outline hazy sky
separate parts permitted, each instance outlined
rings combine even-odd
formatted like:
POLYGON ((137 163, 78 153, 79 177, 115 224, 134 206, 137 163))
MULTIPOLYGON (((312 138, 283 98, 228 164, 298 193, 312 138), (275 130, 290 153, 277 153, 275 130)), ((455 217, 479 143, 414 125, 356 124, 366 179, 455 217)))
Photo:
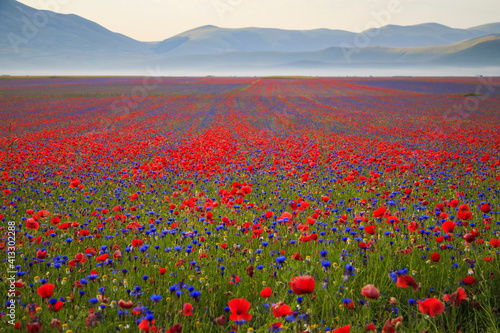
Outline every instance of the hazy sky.
POLYGON ((430 22, 441 23, 452 27, 463 28, 500 21, 500 0, 19 0, 24 4, 40 9, 49 9, 61 13, 73 13, 98 23, 111 30, 142 41, 159 41, 195 27, 209 24, 224 27, 268 27, 290 29, 311 29, 320 28, 339 29, 359 32, 372 27, 388 24, 407 25, 430 22))

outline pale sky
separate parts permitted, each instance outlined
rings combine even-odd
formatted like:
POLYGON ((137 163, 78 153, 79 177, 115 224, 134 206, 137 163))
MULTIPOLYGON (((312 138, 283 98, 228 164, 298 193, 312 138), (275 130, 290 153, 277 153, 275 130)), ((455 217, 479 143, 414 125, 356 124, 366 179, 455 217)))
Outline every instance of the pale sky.
POLYGON ((190 29, 209 24, 229 28, 252 27, 263 27, 289 29, 312 29, 321 28, 338 29, 358 32, 385 24, 408 25, 431 22, 439 23, 458 28, 467 28, 478 25, 500 21, 500 0, 17 0, 27 5, 40 9, 47 9, 62 13, 76 14, 93 21, 112 31, 120 33, 141 41, 159 41, 190 29))

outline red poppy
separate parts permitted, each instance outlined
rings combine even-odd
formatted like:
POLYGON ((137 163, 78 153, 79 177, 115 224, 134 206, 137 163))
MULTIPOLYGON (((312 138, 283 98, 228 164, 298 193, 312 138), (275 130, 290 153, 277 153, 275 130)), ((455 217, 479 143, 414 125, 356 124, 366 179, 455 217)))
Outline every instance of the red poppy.
POLYGON ((373 217, 379 217, 383 216, 386 211, 387 210, 385 206, 383 206, 377 209, 373 212, 373 217))
POLYGON ((436 315, 440 314, 445 311, 443 310, 445 309, 444 305, 439 299, 435 298, 428 298, 423 301, 417 301, 419 305, 419 310, 423 313, 427 314, 433 317, 436 315))
POLYGON ((279 331, 281 329, 282 323, 280 322, 276 322, 269 326, 269 330, 271 330, 273 332, 279 331))
MULTIPOLYGON (((148 320, 147 319, 143 319, 139 324, 138 326, 139 330, 143 331, 144 332, 152 332, 157 333, 158 331, 156 326, 152 326, 148 325, 150 324, 148 320)), ((154 325, 154 320, 152 322, 154 325)))
POLYGON ((127 301, 127 302, 122 299, 120 299, 118 303, 118 306, 125 309, 129 309, 134 307, 133 301, 127 301))
POLYGON ((231 275, 229 282, 229 284, 238 284, 240 282, 241 278, 239 276, 235 275, 231 275))
POLYGON ((97 257, 96 258, 97 261, 105 261, 108 257, 109 255, 106 253, 103 254, 97 257))
POLYGON ((350 331, 350 325, 345 325, 347 326, 344 326, 334 330, 332 333, 349 333, 350 331))
POLYGON ((250 302, 247 300, 243 298, 236 298, 238 299, 233 299, 228 302, 228 305, 231 313, 230 318, 230 320, 237 321, 243 320, 248 321, 252 319, 252 315, 248 313, 248 312, 250 308, 250 302))
POLYGON ((164 275, 166 273, 167 269, 166 268, 162 268, 160 267, 159 269, 160 275, 164 275))
POLYGON ((496 238, 494 238, 490 240, 490 245, 495 248, 500 247, 500 240, 496 238))
POLYGON ((62 307, 63 307, 64 303, 60 301, 57 301, 57 303, 53 305, 51 304, 49 304, 49 309, 55 312, 59 311, 62 307))
POLYGON ((272 306, 273 315, 277 318, 278 318, 289 315, 289 314, 293 313, 289 305, 287 305, 282 302, 278 302, 272 306))
POLYGON ((372 225, 369 225, 364 228, 364 231, 371 235, 374 235, 375 234, 376 226, 372 225))
POLYGON ((303 260, 303 257, 298 253, 294 253, 292 256, 293 259, 298 260, 303 260))
POLYGON ((480 208, 480 209, 483 213, 488 214, 491 210, 490 205, 486 203, 484 203, 480 208))
POLYGON ((49 283, 45 283, 37 289, 37 293, 38 293, 40 297, 45 298, 49 298, 52 296, 55 285, 49 283))
POLYGON ((122 252, 120 250, 116 250, 113 255, 114 260, 115 259, 118 259, 122 257, 122 252))
POLYGON ((405 288, 409 286, 411 286, 416 292, 418 289, 418 283, 415 282, 414 278, 408 275, 403 275, 405 276, 399 276, 397 279, 396 284, 398 287, 405 288))
POLYGON ((378 299, 380 295, 379 291, 373 284, 369 284, 367 285, 361 289, 361 292, 363 296, 373 299, 378 299))
POLYGON ((376 331, 376 328, 373 322, 371 322, 371 323, 367 325, 366 330, 369 331, 376 331))
POLYGON ((291 281, 289 283, 293 292, 298 295, 306 294, 310 294, 313 293, 315 286, 315 282, 312 276, 298 276, 297 277, 293 277, 291 281))
POLYGON ((178 323, 168 329, 166 332, 167 333, 181 333, 182 331, 182 325, 178 323))
POLYGON ((476 236, 474 234, 470 233, 466 233, 464 236, 464 240, 468 243, 472 243, 476 238, 476 236))
POLYGON ((192 310, 192 304, 188 303, 184 303, 183 306, 182 314, 185 316, 191 316, 193 315, 192 310))
POLYGON ((37 230, 39 228, 39 224, 32 218, 28 219, 26 223, 26 226, 28 229, 32 229, 37 230))
POLYGON ((447 233, 452 233, 457 224, 455 222, 451 221, 447 221, 443 223, 442 226, 443 231, 447 233))
POLYGON ((457 213, 457 217, 462 220, 468 220, 472 218, 472 215, 470 211, 459 210, 457 213))
POLYGON ((467 277, 462 279, 463 282, 467 285, 472 285, 476 282, 476 278, 473 277, 469 275, 467 277))
POLYGON ((440 260, 440 254, 438 253, 432 253, 430 256, 432 261, 435 262, 439 262, 440 260))
POLYGON ((461 304, 463 300, 467 299, 467 296, 464 289, 460 287, 455 291, 455 292, 450 295, 446 294, 444 295, 443 299, 448 302, 450 302, 451 305, 457 305, 457 306, 461 304))
POLYGON ((139 239, 134 239, 131 244, 133 247, 137 247, 143 245, 143 241, 139 239))
POLYGON ((47 251, 46 250, 42 251, 43 250, 38 250, 37 253, 36 258, 39 259, 45 259, 47 255, 47 251))
POLYGON ((270 287, 267 287, 263 289, 260 293, 260 294, 263 298, 267 298, 271 296, 272 295, 272 291, 270 287))
POLYGON ((42 327, 40 323, 41 322, 35 321, 28 323, 27 326, 28 333, 37 333, 42 330, 42 327))

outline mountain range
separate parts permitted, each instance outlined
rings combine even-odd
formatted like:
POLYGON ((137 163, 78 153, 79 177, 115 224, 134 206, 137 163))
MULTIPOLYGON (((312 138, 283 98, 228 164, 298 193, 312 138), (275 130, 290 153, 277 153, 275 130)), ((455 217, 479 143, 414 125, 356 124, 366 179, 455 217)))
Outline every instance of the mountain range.
POLYGON ((242 28, 234 29, 206 26, 187 31, 159 42, 142 42, 114 32, 79 16, 35 9, 13 0, 1 0, 0 5, 0 74, 51 74, 144 74, 145 68, 158 65, 166 72, 178 74, 197 74, 279 72, 286 73, 306 72, 325 73, 348 68, 391 68, 396 70, 403 68, 469 68, 475 70, 500 68, 500 22, 463 29, 458 29, 435 23, 406 26, 390 25, 357 33, 340 30, 321 29, 309 30, 288 30, 265 28, 242 28))

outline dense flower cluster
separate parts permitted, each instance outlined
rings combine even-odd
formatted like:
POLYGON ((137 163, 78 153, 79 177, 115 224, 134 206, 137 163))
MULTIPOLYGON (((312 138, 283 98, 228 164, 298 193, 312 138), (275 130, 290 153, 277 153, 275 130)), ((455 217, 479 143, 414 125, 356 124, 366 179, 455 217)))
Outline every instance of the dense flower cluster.
MULTIPOLYGON (((126 94, 142 83, 138 78, 0 79, 1 102, 0 179, 1 259, 14 270, 16 293, 0 307, 2 325, 8 325, 8 306, 14 301, 18 310, 14 330, 72 332, 93 329, 97 331, 187 332, 206 331, 327 332, 500 331, 499 207, 500 125, 498 114, 500 94, 490 93, 488 98, 463 95, 474 90, 474 79, 286 78, 160 78, 149 97, 126 94), (471 102, 479 104, 469 119, 444 116, 456 105, 471 102), (8 260, 8 223, 15 222, 15 260, 8 260)), ((489 91, 500 91, 500 80, 491 79, 489 91)), ((5 296, 9 284, 0 285, 5 296)))

